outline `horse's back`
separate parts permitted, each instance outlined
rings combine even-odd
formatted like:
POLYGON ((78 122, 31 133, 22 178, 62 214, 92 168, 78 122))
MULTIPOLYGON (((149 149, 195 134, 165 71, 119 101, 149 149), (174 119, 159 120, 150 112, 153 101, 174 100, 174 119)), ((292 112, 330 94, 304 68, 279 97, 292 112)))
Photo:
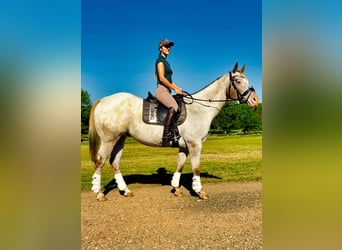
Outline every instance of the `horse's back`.
POLYGON ((123 92, 121 92, 109 96, 103 97, 100 101, 99 105, 99 109, 113 109, 122 108, 124 109, 133 105, 136 105, 143 101, 142 100, 142 99, 132 94, 123 92))
POLYGON ((102 98, 101 100, 100 98, 100 102, 104 103, 105 102, 109 102, 114 103, 118 101, 132 100, 137 99, 142 99, 130 93, 124 92, 120 92, 102 98))
POLYGON ((117 93, 100 99, 99 103, 96 107, 95 112, 95 122, 98 128, 105 127, 111 130, 119 131, 121 133, 128 129, 129 125, 135 117, 141 116, 142 98, 137 97, 132 94, 123 92, 121 93, 117 93))

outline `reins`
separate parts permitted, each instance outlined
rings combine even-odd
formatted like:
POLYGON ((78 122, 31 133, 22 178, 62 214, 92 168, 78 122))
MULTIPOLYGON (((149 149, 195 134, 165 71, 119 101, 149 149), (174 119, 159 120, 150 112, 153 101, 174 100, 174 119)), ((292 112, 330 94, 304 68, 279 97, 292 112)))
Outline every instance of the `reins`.
MULTIPOLYGON (((249 88, 241 94, 239 92, 233 80, 234 77, 236 77, 236 76, 232 76, 231 72, 229 72, 230 76, 230 83, 228 93, 228 98, 224 99, 205 99, 195 98, 189 93, 185 91, 182 92, 185 94, 181 95, 184 98, 190 99, 191 101, 190 103, 186 102, 182 99, 182 101, 186 104, 191 104, 195 101, 203 102, 207 102, 211 103, 216 102, 238 101, 241 103, 243 103, 243 99, 246 95, 247 97, 246 101, 247 99, 248 101, 249 96, 253 91, 255 92, 254 88, 252 87, 249 88), (238 99, 234 99, 230 98, 229 99, 230 89, 232 85, 236 92, 237 93, 238 99)), ((238 104, 233 104, 236 105, 238 104)))
POLYGON ((191 102, 190 103, 186 102, 183 103, 187 104, 191 104, 195 101, 206 102, 212 103, 213 102, 226 102, 230 100, 234 100, 232 99, 221 99, 215 100, 215 99, 213 100, 209 98, 210 99, 203 99, 195 98, 189 93, 185 91, 182 91, 185 93, 182 95, 181 96, 188 99, 191 99, 191 102))

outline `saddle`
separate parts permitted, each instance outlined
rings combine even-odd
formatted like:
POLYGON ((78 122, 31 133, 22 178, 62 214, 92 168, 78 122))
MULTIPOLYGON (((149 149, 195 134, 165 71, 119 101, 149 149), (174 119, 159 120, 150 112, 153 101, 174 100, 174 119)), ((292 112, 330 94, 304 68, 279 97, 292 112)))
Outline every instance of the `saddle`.
MULTIPOLYGON (((168 112, 168 108, 161 104, 152 93, 148 92, 148 95, 146 99, 143 99, 143 107, 142 118, 145 123, 149 124, 160 125, 164 125, 164 121, 166 116, 168 112)), ((173 97, 176 101, 179 107, 179 111, 177 117, 175 118, 176 120, 176 125, 178 126, 182 124, 185 120, 186 118, 186 108, 185 104, 182 100, 182 97, 179 95, 173 95, 173 97)))

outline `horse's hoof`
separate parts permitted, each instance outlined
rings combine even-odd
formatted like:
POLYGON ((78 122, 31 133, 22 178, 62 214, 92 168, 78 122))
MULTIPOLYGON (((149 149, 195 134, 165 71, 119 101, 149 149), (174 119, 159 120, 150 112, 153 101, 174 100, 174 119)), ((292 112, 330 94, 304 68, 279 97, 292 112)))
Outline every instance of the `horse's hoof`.
POLYGON ((209 197, 204 191, 200 191, 198 194, 199 198, 203 200, 208 200, 209 198, 209 197))
POLYGON ((126 190, 124 194, 125 197, 133 197, 134 195, 132 191, 128 190, 126 190))
POLYGON ((100 191, 97 195, 97 201, 107 201, 107 199, 105 195, 101 192, 100 191))
POLYGON ((179 189, 181 188, 175 188, 173 193, 174 193, 175 196, 181 197, 185 194, 179 189))

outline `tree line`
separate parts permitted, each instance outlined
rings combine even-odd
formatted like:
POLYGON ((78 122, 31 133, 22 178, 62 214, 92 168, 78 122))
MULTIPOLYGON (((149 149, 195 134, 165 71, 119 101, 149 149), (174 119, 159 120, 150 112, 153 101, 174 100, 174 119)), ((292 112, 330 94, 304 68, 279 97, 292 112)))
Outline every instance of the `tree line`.
POLYGON ((240 104, 236 101, 228 101, 219 113, 214 119, 211 124, 210 133, 223 134, 238 132, 245 132, 243 133, 258 131, 262 131, 262 103, 259 103, 258 107, 254 109, 249 107, 247 104, 240 104))
MULTIPOLYGON (((257 108, 253 109, 249 107, 245 104, 240 104, 236 101, 228 101, 224 106, 220 112, 214 119, 211 125, 209 133, 214 134, 225 134, 237 132, 245 132, 262 131, 262 103, 259 104, 257 108)), ((90 112, 92 104, 90 96, 88 92, 82 89, 81 90, 81 135, 88 135, 89 120, 90 112)))

